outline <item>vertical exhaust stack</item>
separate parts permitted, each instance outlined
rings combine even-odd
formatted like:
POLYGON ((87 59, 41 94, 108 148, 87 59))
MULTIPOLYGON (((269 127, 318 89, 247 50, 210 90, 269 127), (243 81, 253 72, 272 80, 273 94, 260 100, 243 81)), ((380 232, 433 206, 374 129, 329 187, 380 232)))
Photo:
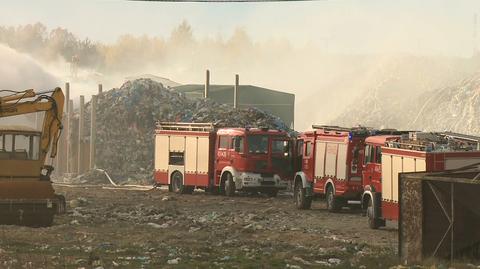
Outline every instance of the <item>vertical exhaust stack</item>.
POLYGON ((206 78, 204 92, 204 98, 207 99, 209 94, 210 80, 210 72, 207 68, 206 73, 206 78))
POLYGON ((238 96, 239 80, 239 76, 237 73, 235 76, 235 80, 234 93, 233 100, 234 108, 238 108, 238 96))
POLYGON ((98 95, 101 95, 103 91, 103 85, 102 84, 98 84, 98 95))

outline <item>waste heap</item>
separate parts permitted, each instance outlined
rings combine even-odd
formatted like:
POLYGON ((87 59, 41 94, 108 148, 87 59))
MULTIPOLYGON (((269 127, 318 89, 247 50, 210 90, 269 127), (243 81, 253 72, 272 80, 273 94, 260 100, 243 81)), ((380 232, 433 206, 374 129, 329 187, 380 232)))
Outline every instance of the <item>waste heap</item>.
MULTIPOLYGON (((473 135, 480 133, 480 72, 470 75, 466 75, 463 80, 447 83, 448 86, 433 87, 426 91, 423 87, 429 83, 416 83, 420 86, 400 83, 401 77, 393 76, 391 80, 384 81, 355 100, 355 105, 351 105, 338 117, 331 123, 336 125, 351 126, 359 124, 380 128, 395 128, 399 129, 433 131, 441 130, 473 135)), ((437 81, 433 85, 438 85, 437 81)))
MULTIPOLYGON (((154 130, 156 121, 195 122, 212 122, 221 127, 263 127, 291 131, 279 118, 255 108, 241 109, 235 109, 230 106, 217 103, 207 99, 190 99, 181 94, 165 88, 162 84, 148 79, 138 79, 133 81, 128 81, 120 87, 104 92, 98 96, 96 115, 97 132, 96 137, 96 166, 105 170, 118 181, 147 181, 152 180, 154 152, 154 130)), ((85 111, 86 127, 90 125, 90 103, 87 103, 85 111)))

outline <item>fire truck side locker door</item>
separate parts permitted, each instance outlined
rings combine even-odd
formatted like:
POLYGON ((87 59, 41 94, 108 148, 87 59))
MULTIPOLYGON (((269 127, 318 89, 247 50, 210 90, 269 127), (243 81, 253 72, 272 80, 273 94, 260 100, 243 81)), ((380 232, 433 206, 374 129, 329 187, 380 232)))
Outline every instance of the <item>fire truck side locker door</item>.
POLYGON ((210 147, 209 143, 211 143, 211 142, 208 137, 198 137, 197 144, 197 186, 204 186, 208 187, 209 183, 209 164, 211 160, 210 159, 210 147))

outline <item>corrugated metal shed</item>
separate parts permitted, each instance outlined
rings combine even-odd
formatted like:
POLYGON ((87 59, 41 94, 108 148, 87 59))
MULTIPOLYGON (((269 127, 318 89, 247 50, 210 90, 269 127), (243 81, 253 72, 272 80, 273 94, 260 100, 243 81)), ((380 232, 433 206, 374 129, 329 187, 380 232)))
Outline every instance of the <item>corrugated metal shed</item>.
MULTIPOLYGON (((295 95, 288 93, 278 91, 250 85, 239 85, 238 94, 238 108, 254 107, 270 113, 280 118, 289 126, 293 128, 294 122, 294 115, 295 95)), ((233 105, 234 85, 209 85, 209 98, 219 103, 233 105)), ((189 84, 175 87, 172 89, 183 93, 192 98, 203 98, 205 85, 201 84, 189 84)))

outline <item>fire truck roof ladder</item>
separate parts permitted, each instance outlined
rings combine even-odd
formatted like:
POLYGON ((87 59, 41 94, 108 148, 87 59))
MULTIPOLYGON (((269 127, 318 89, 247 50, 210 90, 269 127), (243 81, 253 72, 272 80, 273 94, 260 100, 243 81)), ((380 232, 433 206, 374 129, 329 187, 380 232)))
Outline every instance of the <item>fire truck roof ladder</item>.
POLYGON ((189 123, 169 122, 157 122, 157 124, 156 125, 158 129, 164 130, 185 131, 195 131, 206 132, 214 130, 215 126, 213 123, 189 123))
POLYGON ((447 138, 451 138, 465 141, 469 141, 473 142, 477 144, 477 150, 480 150, 480 137, 476 136, 462 134, 458 133, 450 132, 444 132, 439 134, 447 138))
POLYGON ((371 130, 371 128, 360 126, 350 128, 346 127, 335 126, 325 125, 312 125, 312 128, 318 130, 323 130, 329 132, 349 132, 355 135, 363 135, 368 134, 371 130))
POLYGON ((352 130, 351 128, 342 127, 338 126, 322 125, 312 125, 312 128, 315 129, 322 129, 326 131, 333 131, 344 132, 348 132, 352 130))

